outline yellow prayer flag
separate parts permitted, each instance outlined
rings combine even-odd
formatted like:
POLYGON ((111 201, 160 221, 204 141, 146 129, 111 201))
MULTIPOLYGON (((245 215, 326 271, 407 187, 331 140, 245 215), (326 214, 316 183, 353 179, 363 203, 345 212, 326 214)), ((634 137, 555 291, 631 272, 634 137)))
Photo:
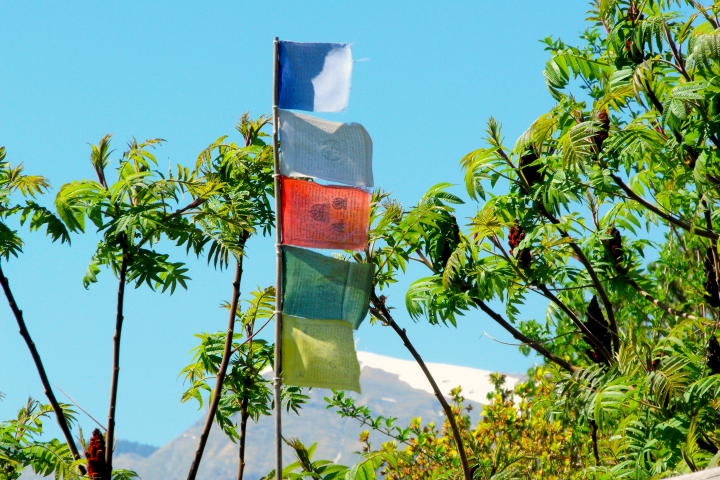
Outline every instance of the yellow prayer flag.
POLYGON ((354 391, 360 393, 360 386, 359 382, 360 368, 354 346, 352 324, 341 320, 307 319, 283 314, 282 333, 282 377, 285 384, 289 385, 354 391))

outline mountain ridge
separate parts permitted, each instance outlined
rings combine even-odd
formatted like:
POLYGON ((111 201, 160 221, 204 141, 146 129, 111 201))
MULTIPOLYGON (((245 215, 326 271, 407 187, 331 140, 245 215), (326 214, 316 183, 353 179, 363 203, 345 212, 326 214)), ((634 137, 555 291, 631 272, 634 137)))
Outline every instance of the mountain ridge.
MULTIPOLYGON (((420 417, 426 422, 443 422, 443 414, 422 371, 416 362, 367 352, 361 351, 357 355, 361 366, 361 394, 351 394, 358 404, 368 406, 373 414, 397 418, 400 426, 407 425, 413 417, 420 417)), ((315 459, 325 459, 348 465, 358 460, 358 451, 362 448, 357 436, 366 428, 352 419, 340 417, 327 409, 323 397, 328 396, 328 390, 310 389, 310 399, 299 415, 283 414, 283 433, 286 438, 298 438, 308 445, 316 443, 315 459)), ((202 423, 200 419, 195 425, 145 459, 119 455, 115 465, 135 469, 144 480, 184 480, 202 423)), ((473 406, 475 421, 482 411, 479 406, 486 401, 486 395, 494 389, 489 378, 491 371, 442 363, 428 362, 425 366, 430 370, 442 392, 448 397, 453 387, 462 386, 467 405, 473 406)), ((257 480, 273 468, 274 423, 272 417, 262 417, 259 422, 248 424, 245 480, 257 480)), ((218 428, 213 427, 198 477, 207 480, 234 480, 237 461, 237 449, 218 428)), ((285 465, 295 460, 288 446, 283 449, 283 460, 285 465)), ((506 385, 512 387, 521 379, 521 375, 507 375, 506 385)), ((372 432, 370 442, 376 445, 388 439, 372 432)))
MULTIPOLYGON (((405 426, 416 416, 427 422, 442 423, 443 413, 422 371, 416 362, 367 352, 360 351, 357 356, 361 366, 361 394, 346 394, 353 397, 358 405, 365 405, 376 415, 396 417, 398 426, 405 426)), ((358 440, 359 433, 367 428, 352 419, 341 417, 327 408, 323 398, 331 393, 323 389, 309 389, 308 394, 310 398, 299 416, 288 412, 283 414, 283 435, 287 438, 298 438, 307 445, 317 443, 314 459, 326 459, 349 466, 359 459, 358 451, 363 447, 358 440)), ((204 413, 197 422, 165 445, 154 447, 135 442, 125 441, 118 442, 114 464, 116 468, 127 468, 138 472, 142 480, 185 480, 204 420, 204 413)), ((425 366, 430 370, 443 394, 448 396, 453 388, 462 385, 466 404, 473 407, 472 415, 474 422, 479 418, 481 411, 480 405, 486 402, 487 393, 494 390, 489 377, 492 371, 448 364, 429 362, 425 366)), ((245 480, 256 480, 269 472, 274 466, 274 422, 272 417, 262 417, 258 423, 249 422, 247 435, 245 480)), ((219 428, 213 425, 198 476, 204 480, 235 480, 237 465, 237 446, 230 441, 219 428)), ((283 461, 286 466, 295 460, 290 447, 284 446, 283 461)), ((389 440, 376 432, 372 432, 369 440, 373 446, 389 440)), ((524 377, 520 375, 507 374, 506 385, 511 388, 524 377)), ((22 480, 31 480, 38 477, 23 475, 22 480)))

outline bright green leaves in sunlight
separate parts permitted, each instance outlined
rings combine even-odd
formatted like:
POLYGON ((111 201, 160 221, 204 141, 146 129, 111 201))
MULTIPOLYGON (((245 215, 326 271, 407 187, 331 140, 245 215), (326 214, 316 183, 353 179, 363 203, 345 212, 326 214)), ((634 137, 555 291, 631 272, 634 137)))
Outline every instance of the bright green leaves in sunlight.
MULTIPOLYGON (((20 410, 16 418, 9 421, 0 422, 0 478, 11 480, 20 478, 25 468, 30 468, 39 475, 46 476, 54 475, 56 478, 70 480, 80 479, 75 468, 84 461, 74 461, 70 451, 67 445, 55 439, 48 440, 43 437, 43 421, 52 417, 52 407, 30 399, 20 410)), ((65 404, 62 411, 69 420, 74 421, 75 412, 65 404)))
POLYGON ((20 224, 28 224, 30 230, 37 230, 45 228, 47 234, 53 241, 70 242, 70 237, 67 229, 63 224, 52 212, 32 199, 34 197, 45 192, 50 185, 44 177, 24 174, 24 167, 20 165, 13 168, 6 159, 6 147, 0 147, 0 221, 0 258, 8 259, 19 255, 22 250, 23 243, 17 232, 7 223, 14 215, 19 214, 18 220, 20 224), (20 201, 14 198, 19 195, 25 199, 20 201))
MULTIPOLYGON (((555 105, 535 118, 514 143, 505 144, 500 123, 491 117, 479 145, 460 160, 466 193, 449 183, 434 184, 412 207, 405 207, 381 190, 373 194, 368 248, 340 254, 373 267, 370 311, 376 323, 393 326, 408 346, 406 333, 389 315, 392 303, 383 294, 390 285, 410 279, 404 305, 412 320, 461 327, 464 322, 494 322, 512 338, 508 341, 541 364, 511 391, 500 376, 490 377, 495 387, 477 425, 467 416, 460 389, 454 390, 446 414, 460 425, 454 438, 448 425, 424 424, 417 418, 404 429, 394 419, 375 415, 339 393, 327 400, 331 407, 390 438, 386 444, 372 447, 368 431, 361 434, 362 458, 354 468, 314 458, 314 444, 287 438, 298 460, 282 472, 286 478, 339 480, 461 478, 460 460, 453 446, 463 440, 474 477, 495 480, 514 478, 628 480, 659 479, 718 465, 720 456, 720 146, 720 28, 718 7, 687 0, 596 0, 589 3, 588 26, 575 45, 551 37, 542 41, 549 56, 543 75, 555 105)), ((272 150, 261 131, 270 119, 243 117, 237 126, 242 144, 221 137, 200 153, 194 166, 159 173, 153 151, 162 140, 133 141, 116 157, 107 135, 90 150, 95 179, 71 182, 62 187, 56 198, 57 217, 31 198, 48 188, 42 177, 25 176, 21 167, 11 167, 0 148, 0 255, 6 259, 18 253, 23 244, 7 218, 16 213, 34 229, 44 228, 53 240, 69 241, 68 233, 96 229, 100 238, 84 280, 86 287, 107 267, 126 282, 165 291, 188 286, 188 268, 162 249, 173 244, 221 269, 234 262, 240 277, 247 239, 274 227, 272 150)), ((215 418, 229 438, 243 445, 246 422, 270 414, 273 347, 259 335, 274 318, 274 288, 255 291, 229 322, 238 327, 234 337, 228 334, 231 355, 215 418)), ((190 364, 181 371, 188 388, 181 399, 206 404, 222 363, 225 333, 201 333, 190 364)), ((309 397, 295 386, 283 390, 283 406, 297 412, 309 397)))
POLYGON ((601 61, 590 59, 575 50, 571 49, 570 51, 564 52, 558 52, 552 59, 547 62, 543 73, 546 85, 553 96, 556 100, 560 100, 562 96, 561 90, 565 88, 571 79, 578 77, 591 80, 607 79, 611 71, 608 65, 601 61))
MULTIPOLYGON (((233 335, 232 355, 220 399, 220 405, 216 413, 216 420, 226 434, 234 441, 238 441, 239 428, 238 423, 249 418, 256 422, 262 417, 272 414, 272 381, 267 372, 272 366, 274 357, 273 345, 255 336, 260 334, 274 317, 275 305, 275 291, 273 286, 251 293, 245 309, 236 312, 237 329, 240 333, 233 335)), ((184 368, 181 373, 189 387, 184 393, 181 400, 186 401, 194 399, 201 408, 204 403, 204 396, 213 390, 209 379, 214 379, 222 359, 225 337, 225 331, 211 334, 206 333, 195 335, 201 343, 194 350, 193 362, 184 368)), ((299 387, 283 386, 282 398, 286 408, 297 413, 308 398, 299 387)))
POLYGON ((242 254, 247 238, 258 230, 264 234, 268 234, 274 223, 274 215, 271 202, 273 182, 272 148, 262 140, 267 136, 261 129, 270 122, 268 117, 262 116, 256 120, 252 120, 245 114, 236 128, 243 135, 246 145, 239 146, 231 142, 226 142, 226 137, 222 137, 208 147, 197 157, 196 168, 213 191, 193 218, 195 223, 208 238, 208 260, 217 266, 223 267, 227 265, 231 255, 237 258, 242 254))
POLYGON ((199 202, 190 192, 201 190, 198 186, 204 182, 196 173, 185 174, 182 178, 165 177, 153 169, 157 161, 151 150, 162 141, 156 138, 142 143, 132 140, 118 161, 113 183, 106 169, 111 164, 110 136, 104 136, 98 144, 91 147, 91 163, 98 181, 78 181, 65 184, 58 193, 55 201, 58 214, 69 230, 79 232, 86 230, 86 218, 103 236, 90 262, 82 283, 87 287, 96 280, 101 267, 107 266, 117 273, 125 263, 127 281, 134 282, 136 287, 145 284, 154 289, 173 292, 178 285, 185 288, 189 278, 183 262, 169 261, 169 255, 155 251, 158 241, 163 237, 198 253, 207 240, 198 234, 196 227, 183 216, 183 195, 191 197, 185 203, 199 202))
MULTIPOLYGON (((717 465, 720 446, 719 405, 720 345, 717 338, 720 274, 720 156, 720 48, 716 7, 707 10, 696 2, 605 0, 590 3, 589 26, 576 46, 551 37, 543 41, 551 57, 545 66, 545 81, 557 104, 533 121, 510 150, 504 144, 498 121, 489 119, 484 143, 461 159, 467 195, 478 204, 465 219, 455 211, 462 199, 448 193, 446 183, 432 188, 415 206, 406 209, 383 195, 375 196, 370 249, 365 260, 375 264, 376 288, 384 289, 414 262, 424 268, 407 290, 405 306, 413 319, 460 326, 473 311, 472 321, 489 317, 509 333, 523 352, 539 355, 548 365, 544 373, 551 383, 545 392, 553 418, 574 428, 559 441, 565 451, 585 451, 569 473, 534 475, 538 478, 658 478, 717 465), (538 312, 538 302, 548 307, 538 312)), ((421 479, 438 465, 422 470, 416 456, 406 470, 388 469, 401 479, 411 471, 421 479)), ((500 458, 507 449, 497 446, 492 454, 500 458)))
MULTIPOLYGON (((122 479, 138 477, 132 470, 108 469, 114 440, 121 330, 124 318, 124 293, 126 284, 172 293, 179 287, 187 289, 190 277, 184 258, 176 259, 177 254, 205 255, 211 266, 224 269, 233 259, 238 273, 232 285, 236 300, 239 295, 246 241, 254 234, 271 232, 274 216, 271 203, 273 192, 272 148, 265 143, 263 129, 270 121, 265 115, 253 120, 246 113, 236 125, 244 143, 238 145, 223 136, 201 152, 193 168, 179 165, 173 170, 159 171, 154 150, 163 143, 163 139, 131 140, 123 152, 113 150, 109 134, 90 147, 90 167, 94 178, 71 181, 60 188, 55 199, 56 215, 33 197, 46 192, 49 186, 44 177, 24 175, 22 166, 12 167, 5 159, 5 148, 0 149, 0 256, 6 258, 20 254, 22 242, 10 220, 34 230, 44 228, 51 239, 69 242, 73 233, 96 233, 98 240, 83 279, 86 288, 97 281, 101 270, 108 269, 119 278, 113 353, 112 383, 107 428, 93 447, 92 465, 80 459, 83 452, 68 439, 69 446, 56 440, 41 442, 35 437, 41 433, 39 420, 27 427, 0 423, 0 474, 16 479, 25 468, 42 475, 54 474, 59 478, 76 479, 92 467, 108 478, 122 479)), ((258 336, 274 317, 274 288, 268 288, 253 293, 246 309, 235 313, 240 332, 234 336, 229 369, 214 418, 233 441, 244 441, 245 423, 272 413, 272 387, 265 370, 273 363, 274 346, 258 336)), ((182 371, 190 385, 183 397, 203 403, 203 396, 220 370, 225 343, 224 334, 203 333, 192 364, 182 371)), ((308 397, 297 386, 283 389, 283 402, 288 409, 297 413, 308 397)), ((29 334, 22 323, 21 334, 32 344, 29 334)), ((35 354, 36 365, 42 370, 39 356, 35 354)), ((71 425, 65 436, 72 439, 71 425)), ((3 277, 5 294, 10 290, 3 277)))

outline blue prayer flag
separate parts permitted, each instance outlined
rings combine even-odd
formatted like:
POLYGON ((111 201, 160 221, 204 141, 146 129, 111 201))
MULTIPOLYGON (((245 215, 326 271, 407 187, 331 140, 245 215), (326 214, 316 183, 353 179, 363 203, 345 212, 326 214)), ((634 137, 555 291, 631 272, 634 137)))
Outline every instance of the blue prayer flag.
POLYGON ((285 109, 294 109, 321 112, 338 112, 344 110, 348 104, 352 66, 352 55, 350 45, 343 43, 303 43, 279 41, 279 107, 285 109))

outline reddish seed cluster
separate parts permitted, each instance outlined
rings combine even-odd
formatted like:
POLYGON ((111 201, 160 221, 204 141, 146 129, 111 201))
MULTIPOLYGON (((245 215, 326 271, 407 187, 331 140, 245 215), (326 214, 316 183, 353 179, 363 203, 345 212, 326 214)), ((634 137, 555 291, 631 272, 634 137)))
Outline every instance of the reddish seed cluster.
POLYGON ((704 264, 705 266, 705 273, 706 277, 704 285, 706 293, 705 299, 709 305, 716 308, 720 307, 720 289, 719 289, 715 272, 712 251, 709 247, 706 252, 704 264))
POLYGON ((627 272, 627 268, 623 265, 624 257, 624 251, 622 241, 622 237, 618 229, 614 227, 612 227, 605 232, 611 237, 602 241, 610 257, 610 259, 618 272, 622 274, 627 272))
POLYGON ((712 335, 708 347, 708 357, 707 364, 713 374, 720 374, 720 344, 715 336, 716 335, 712 335))
POLYGON ((98 479, 102 478, 106 471, 105 454, 105 443, 104 438, 99 429, 95 429, 93 432, 85 453, 87 460, 87 476, 92 479, 98 479))
POLYGON ((526 234, 524 230, 517 222, 515 225, 511 226, 508 237, 508 241, 510 248, 510 253, 518 258, 519 263, 521 267, 526 269, 530 267, 532 260, 532 254, 530 248, 524 248, 516 252, 516 249, 525 237, 526 234))
MULTIPOLYGON (((643 51, 628 38, 625 43, 625 48, 627 56, 633 63, 638 64, 644 61, 643 51)), ((636 2, 631 0, 626 15, 626 19, 627 23, 634 27, 638 22, 644 18, 640 11, 636 2)))
POLYGON ((608 113, 606 109, 602 109, 597 115, 597 120, 599 124, 599 129, 593 137, 593 141, 598 152, 600 151, 605 140, 608 138, 609 134, 610 121, 608 113))
POLYGON ((514 250, 521 242, 525 237, 525 231, 518 224, 514 224, 516 225, 511 226, 509 233, 508 241, 510 248, 510 253, 514 255, 514 250))
POLYGON ((625 43, 625 49, 629 59, 636 64, 642 63, 644 60, 644 56, 641 50, 633 43, 631 39, 627 39, 625 43))
MULTIPOLYGON (((608 323, 603 314, 596 297, 594 295, 588 306, 586 313, 587 319, 585 323, 593 338, 601 344, 608 352, 612 352, 612 340, 608 323)), ((591 349, 586 351, 587 355, 596 363, 607 363, 601 352, 596 349, 590 339, 586 337, 586 342, 591 345, 591 349)))
POLYGON ((648 371, 657 371, 660 366, 660 359, 658 358, 654 358, 656 359, 648 360, 648 366, 647 364, 648 371))
POLYGON ((522 173, 530 187, 540 183, 543 181, 543 176, 540 165, 532 165, 532 163, 538 160, 538 156, 534 152, 530 152, 520 157, 519 166, 522 172, 522 173))
POLYGON ((637 5, 636 1, 631 1, 628 8, 626 18, 627 22, 634 25, 637 20, 641 20, 643 18, 637 5))

